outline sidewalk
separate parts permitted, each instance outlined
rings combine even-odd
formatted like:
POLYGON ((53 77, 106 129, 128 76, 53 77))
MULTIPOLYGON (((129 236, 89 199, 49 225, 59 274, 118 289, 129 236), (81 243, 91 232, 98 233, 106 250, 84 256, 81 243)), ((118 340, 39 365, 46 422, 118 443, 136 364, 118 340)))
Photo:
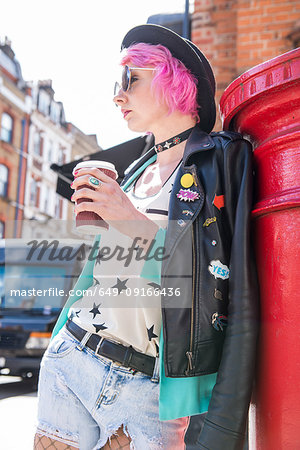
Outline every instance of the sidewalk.
MULTIPOLYGON (((18 395, 17 386, 11 396, 0 400, 0 421, 1 425, 0 446, 1 450, 32 450, 35 431, 35 423, 37 412, 37 393, 35 392, 27 393, 18 395)), ((3 377, 1 377, 0 386, 8 390, 8 388, 4 384, 3 377)))

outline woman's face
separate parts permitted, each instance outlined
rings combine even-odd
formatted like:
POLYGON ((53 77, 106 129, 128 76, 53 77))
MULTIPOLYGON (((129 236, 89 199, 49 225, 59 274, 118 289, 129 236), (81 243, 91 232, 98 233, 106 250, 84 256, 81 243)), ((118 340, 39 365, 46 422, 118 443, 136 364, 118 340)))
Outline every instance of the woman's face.
POLYGON ((131 69, 131 84, 129 90, 125 92, 121 89, 114 98, 113 100, 121 109, 124 118, 127 122, 130 130, 138 132, 151 132, 155 134, 155 131, 158 127, 161 128, 163 119, 168 115, 168 107, 162 98, 158 103, 151 88, 151 84, 154 76, 154 70, 147 70, 131 69))

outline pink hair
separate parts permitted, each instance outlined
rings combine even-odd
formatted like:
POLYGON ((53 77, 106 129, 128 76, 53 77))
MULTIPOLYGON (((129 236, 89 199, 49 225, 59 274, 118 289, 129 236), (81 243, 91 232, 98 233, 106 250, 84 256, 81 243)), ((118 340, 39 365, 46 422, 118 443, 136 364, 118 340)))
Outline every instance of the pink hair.
POLYGON ((183 63, 176 58, 172 56, 171 52, 165 47, 161 45, 155 45, 143 43, 138 43, 130 46, 121 60, 121 65, 132 65, 136 67, 145 67, 150 66, 156 68, 155 75, 152 82, 152 87, 157 100, 164 98, 169 109, 169 114, 177 110, 184 114, 190 114, 199 122, 197 98, 197 80, 186 67, 183 63))

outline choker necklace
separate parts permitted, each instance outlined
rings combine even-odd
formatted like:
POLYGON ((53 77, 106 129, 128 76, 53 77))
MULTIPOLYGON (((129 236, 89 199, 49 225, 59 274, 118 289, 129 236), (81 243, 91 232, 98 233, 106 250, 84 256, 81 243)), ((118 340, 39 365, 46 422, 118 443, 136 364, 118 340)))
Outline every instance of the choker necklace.
POLYGON ((177 135, 165 141, 158 144, 153 147, 156 152, 157 153, 161 152, 170 148, 186 140, 189 136, 194 127, 190 128, 177 135))

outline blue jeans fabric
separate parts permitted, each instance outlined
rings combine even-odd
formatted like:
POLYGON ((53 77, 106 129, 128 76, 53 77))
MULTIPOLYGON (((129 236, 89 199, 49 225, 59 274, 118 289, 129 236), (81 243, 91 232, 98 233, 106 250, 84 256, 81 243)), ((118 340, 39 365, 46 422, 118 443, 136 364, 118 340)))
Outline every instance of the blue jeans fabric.
POLYGON ((69 333, 65 326, 51 342, 42 360, 39 383, 38 424, 37 431, 52 438, 71 445, 82 450, 95 450, 104 446, 108 438, 113 435, 122 424, 132 440, 130 448, 138 450, 148 450, 164 449, 181 450, 185 449, 184 436, 189 423, 189 417, 168 421, 159 421, 159 383, 150 377, 122 366, 96 354, 84 345, 90 335, 88 332, 81 343, 69 333))

